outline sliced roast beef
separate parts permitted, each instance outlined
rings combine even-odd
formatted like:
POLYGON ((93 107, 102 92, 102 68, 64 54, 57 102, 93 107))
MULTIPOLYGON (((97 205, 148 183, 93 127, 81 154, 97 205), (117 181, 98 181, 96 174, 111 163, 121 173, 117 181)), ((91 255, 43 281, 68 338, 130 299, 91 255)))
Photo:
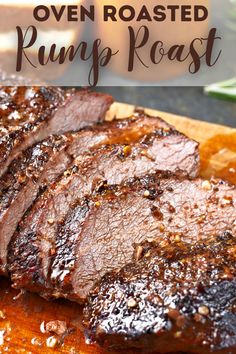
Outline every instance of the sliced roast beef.
MULTIPOLYGON (((86 155, 79 157, 76 165, 65 173, 65 176, 40 197, 19 226, 19 230, 10 246, 10 255, 9 260, 11 276, 15 287, 24 288, 42 293, 45 297, 52 294, 51 281, 49 277, 50 262, 55 250, 55 241, 58 229, 72 206, 78 199, 97 191, 101 191, 105 185, 113 185, 121 183, 129 179, 160 170, 170 170, 177 173, 195 176, 198 172, 199 161, 198 150, 198 144, 190 140, 170 127, 160 126, 161 122, 157 120, 155 125, 152 117, 153 133, 140 137, 140 131, 146 132, 144 128, 139 130, 139 141, 137 135, 129 133, 129 142, 125 133, 115 135, 120 143, 122 139, 130 144, 123 145, 119 144, 100 148, 86 155)), ((121 126, 126 126, 128 122, 120 122, 121 126)), ((102 225, 103 229, 106 230, 106 225, 102 225)), ((54 291, 54 296, 58 295, 54 291)))
POLYGON ((0 238, 1 242, 0 257, 0 272, 5 273, 6 267, 7 246, 19 222, 38 194, 40 190, 52 183, 63 172, 67 169, 74 159, 90 149, 94 149, 103 144, 107 144, 116 143, 120 140, 124 142, 134 141, 156 129, 160 127, 167 129, 169 125, 158 118, 153 118, 141 115, 137 115, 120 121, 106 122, 100 124, 94 125, 77 133, 73 133, 62 136, 54 136, 28 149, 12 162, 8 170, 3 176, 0 182, 0 238))
POLYGON ((113 101, 111 97, 107 95, 92 93, 85 91, 65 91, 59 88, 45 87, 0 87, 0 94, 0 177, 5 172, 12 161, 25 149, 53 134, 61 134, 68 131, 77 130, 103 117, 113 101))
MULTIPOLYGON (((213 353, 232 354, 236 352, 236 261, 235 257, 236 247, 236 239, 235 234, 225 233, 217 235, 213 241, 206 238, 202 244, 194 245, 187 245, 181 242, 168 242, 164 245, 153 245, 150 249, 147 244, 143 245, 141 259, 126 266, 118 272, 114 271, 106 275, 90 294, 85 312, 85 318, 86 334, 90 340, 111 349, 118 349, 124 352, 129 348, 134 348, 139 351, 166 353, 175 352, 211 354, 213 353)), ((225 212, 223 207, 221 214, 225 212)))
MULTIPOLYGON (((44 227, 36 229, 27 227, 35 220, 27 219, 28 225, 18 236, 12 246, 11 257, 11 264, 12 278, 16 287, 25 287, 47 296, 52 294, 56 297, 64 296, 70 299, 83 302, 97 279, 101 278, 107 271, 119 268, 131 261, 135 246, 148 239, 157 239, 159 243, 169 240, 177 243, 181 240, 192 244, 214 238, 220 233, 227 231, 236 232, 236 188, 221 181, 185 180, 174 178, 167 178, 157 175, 154 179, 148 177, 130 186, 118 187, 114 190, 103 191, 102 184, 98 185, 103 195, 82 199, 70 210, 64 223, 58 230, 57 218, 58 211, 63 209, 72 199, 65 190, 54 199, 54 204, 47 211, 48 219, 43 218, 44 212, 38 222, 44 227), (53 261, 51 267, 51 281, 48 277, 50 254, 53 261), (51 241, 57 232, 56 245, 51 241), (40 247, 38 242, 41 236, 40 247), (51 214, 56 210, 57 214, 51 214)), ((78 186, 66 189, 74 194, 78 186)))
POLYGON ((51 137, 44 141, 35 145, 19 155, 10 165, 7 171, 0 180, 0 240, 1 244, 0 253, 0 273, 6 273, 7 247, 10 240, 15 231, 18 224, 24 214, 38 194, 45 186, 55 180, 68 166, 72 161, 71 156, 66 152, 66 148, 69 139, 65 136, 51 137))
POLYGON ((206 182, 200 179, 192 181, 174 178, 167 178, 157 175, 153 181, 148 177, 136 184, 132 183, 130 187, 118 188, 114 191, 103 192, 103 195, 81 201, 71 209, 64 223, 59 230, 55 247, 53 251, 54 256, 51 268, 51 281, 54 285, 55 296, 63 296, 76 301, 84 301, 88 293, 94 285, 95 281, 111 270, 118 269, 131 261, 135 246, 147 240, 156 239, 160 244, 169 240, 174 243, 182 240, 191 244, 204 242, 209 239, 214 240, 217 235, 226 231, 236 232, 236 188, 220 181, 206 182))

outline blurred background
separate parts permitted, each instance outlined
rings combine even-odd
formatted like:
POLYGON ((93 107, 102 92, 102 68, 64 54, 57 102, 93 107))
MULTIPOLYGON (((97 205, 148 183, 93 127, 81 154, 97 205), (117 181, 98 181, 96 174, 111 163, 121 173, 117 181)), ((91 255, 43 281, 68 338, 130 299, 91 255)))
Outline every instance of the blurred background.
MULTIPOLYGON (((118 55, 114 56, 106 68, 99 66, 99 86, 168 86, 203 86, 231 79, 236 76, 236 7, 235 0, 189 0, 192 15, 194 5, 206 6, 210 16, 203 22, 189 21, 191 22, 181 21, 180 11, 177 12, 176 21, 171 21, 169 13, 164 22, 146 21, 139 22, 135 20, 129 22, 121 21, 117 15, 117 22, 103 22, 103 6, 112 3, 118 10, 126 2, 122 0, 71 0, 57 0, 56 4, 77 4, 79 15, 81 5, 87 7, 91 4, 95 6, 96 12, 96 21, 82 21, 68 22, 66 15, 58 23, 52 15, 46 22, 38 22, 33 17, 34 3, 29 1, 25 4, 14 0, 0 0, 0 64, 3 70, 16 74, 16 52, 18 40, 15 29, 18 25, 22 30, 22 36, 30 25, 34 24, 37 29, 37 41, 25 51, 37 68, 29 64, 28 60, 23 60, 21 75, 30 77, 36 82, 46 81, 51 84, 63 86, 76 86, 97 84, 93 77, 93 62, 100 64, 97 58, 90 55, 95 39, 101 38, 101 43, 97 55, 101 54, 102 49, 107 46, 111 47, 114 51, 119 50, 118 55), (194 45, 198 54, 202 56, 202 64, 198 73, 189 74, 189 66, 192 60, 189 55, 183 62, 171 61, 165 55, 157 65, 152 63, 150 57, 150 51, 155 41, 162 41, 165 53, 174 45, 180 45, 184 47, 184 56, 188 54, 190 44, 195 38, 199 38, 194 45), (39 65, 38 60, 38 52, 41 45, 45 46, 45 56, 47 57, 52 44, 56 43, 56 53, 58 54, 61 48, 71 46, 76 49, 81 42, 88 44, 86 51, 86 61, 81 59, 80 49, 71 64, 68 59, 64 63, 59 65, 57 59, 53 63, 49 61, 46 65, 39 65), (143 48, 139 48, 138 53, 147 66, 142 65, 135 55, 134 71, 128 73, 129 45, 128 26, 132 26, 135 35, 144 23, 149 29, 149 39, 143 48), (216 28, 218 38, 213 47, 212 63, 216 58, 221 50, 220 58, 213 67, 207 67, 205 58, 206 40, 211 28, 216 28), (88 79, 91 72, 92 79, 88 79)), ((141 9, 142 5, 139 0, 132 0, 128 2, 135 10, 136 17, 141 9)), ((153 0, 147 0, 145 4, 151 15, 157 2, 153 0)), ((161 3, 165 6, 172 4, 176 4, 176 0, 162 0, 161 3)), ((27 32, 27 38, 32 36, 32 29, 27 32)), ((157 61, 161 56, 157 49, 157 61)), ((181 1, 180 5, 187 2, 181 1)), ((143 34, 141 30, 141 39, 143 34)))
MULTIPOLYGON (((221 37, 221 40, 216 41, 213 53, 213 59, 221 49, 221 55, 216 65, 210 68, 203 63, 199 72, 193 75, 188 73, 188 63, 177 64, 173 62, 166 65, 152 65, 146 70, 142 67, 138 66, 139 70, 129 74, 127 72, 127 67, 124 68, 123 60, 118 57, 116 62, 108 68, 102 69, 99 82, 99 86, 159 86, 163 87, 178 86, 200 86, 207 85, 231 79, 236 76, 236 0, 208 0, 202 1, 190 0, 189 4, 203 4, 209 9, 209 17, 204 26, 198 23, 189 28, 189 23, 180 23, 176 26, 171 28, 170 23, 165 23, 163 27, 160 23, 152 23, 150 26, 151 31, 150 42, 161 39, 167 46, 172 44, 181 43, 186 45, 190 43, 193 38, 198 37, 206 38, 210 28, 216 27, 217 31, 217 35, 221 37)), ((124 28, 124 22, 119 28, 119 20, 117 23, 107 24, 102 23, 92 26, 87 23, 84 27, 80 37, 89 42, 93 38, 100 36, 107 45, 116 46, 120 49, 125 40, 127 28, 124 28)), ((66 85, 76 85, 78 78, 76 74, 79 69, 78 63, 74 62, 67 70, 63 78, 66 85)), ((80 63, 80 79, 85 82, 87 78, 87 74, 90 63, 80 63)), ((94 0, 95 4, 109 3, 109 0, 94 0)), ((146 46, 141 56, 145 58, 145 52, 149 53, 146 46)), ((118 4, 124 3, 120 0, 116 0, 111 3, 118 4)), ((163 0, 167 3, 174 3, 174 0, 163 0)), ((153 4, 155 0, 148 0, 147 4, 153 4)), ((137 3, 137 0, 132 0, 132 3, 137 3)), ((122 48, 124 52, 127 53, 127 49, 122 48)), ((60 83, 61 79, 56 82, 60 83)))
POLYGON ((108 92, 113 95, 116 101, 118 101, 145 107, 156 109, 186 116, 215 123, 227 125, 236 128, 236 101, 229 101, 207 96, 204 93, 203 87, 97 87, 96 91, 108 92))

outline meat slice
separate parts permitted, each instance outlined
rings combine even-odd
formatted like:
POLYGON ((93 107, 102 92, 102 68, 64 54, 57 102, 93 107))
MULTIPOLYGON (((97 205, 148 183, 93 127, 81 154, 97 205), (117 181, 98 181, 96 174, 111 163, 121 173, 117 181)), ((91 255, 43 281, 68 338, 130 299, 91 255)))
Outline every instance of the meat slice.
MULTIPOLYGON (((178 243, 181 239, 190 244, 202 242, 207 239, 214 239, 220 233, 227 231, 236 232, 236 192, 235 187, 221 181, 206 182, 200 179, 190 181, 179 178, 166 178, 162 175, 158 175, 151 178, 150 176, 122 187, 110 188, 106 192, 99 183, 100 194, 83 199, 71 206, 63 224, 59 226, 53 213, 51 229, 45 224, 45 229, 30 229, 26 227, 16 238, 11 248, 11 255, 10 259, 12 279, 15 287, 28 289, 39 292, 44 296, 64 297, 83 303, 88 293, 94 285, 95 281, 99 279, 107 272, 114 269, 118 269, 130 262, 136 245, 141 243, 148 239, 157 239, 160 243, 167 239, 178 243), (39 241, 38 230, 44 235, 39 248, 39 241)), ((47 214, 50 219, 53 210, 63 210, 68 201, 65 191, 58 195, 47 214)), ((77 189, 69 187, 68 190, 75 194, 77 189)), ((32 224, 32 218, 27 222, 32 224)), ((38 221, 42 224, 42 218, 38 221)))
POLYGON ((18 224, 24 214, 38 194, 45 186, 55 180, 68 166, 72 161, 71 156, 66 152, 66 148, 69 139, 64 136, 58 137, 51 137, 44 141, 29 148, 15 159, 10 165, 8 170, 3 176, 0 181, 0 238, 1 242, 0 255, 0 273, 6 273, 7 251, 7 247, 10 240, 15 231, 18 224))
POLYGON ((92 342, 96 342, 107 348, 125 351, 129 348, 134 348, 139 351, 166 353, 175 352, 210 354, 214 353, 227 354, 232 354, 236 352, 236 314, 235 310, 236 298, 236 235, 225 232, 215 237, 214 241, 206 239, 203 244, 193 245, 188 245, 181 242, 152 245, 150 249, 146 243, 143 248, 143 257, 138 261, 134 261, 118 272, 114 271, 106 275, 89 295, 87 306, 84 313, 85 317, 86 334, 92 342))
MULTIPOLYGON (((177 132, 158 119, 145 117, 137 119, 137 126, 131 121, 130 126, 138 127, 138 139, 134 129, 128 129, 129 122, 118 122, 120 127, 111 142, 119 142, 123 139, 127 144, 123 145, 119 144, 103 147, 78 158, 77 164, 67 171, 62 179, 56 183, 40 197, 20 225, 19 232, 15 235, 10 247, 10 255, 9 260, 11 277, 16 288, 26 288, 32 291, 40 292, 46 297, 52 294, 52 285, 49 276, 50 263, 55 251, 55 241, 58 230, 66 215, 77 200, 97 191, 101 191, 105 185, 113 185, 121 183, 130 178, 138 177, 149 172, 155 172, 159 170, 169 170, 176 172, 195 176, 198 172, 199 163, 198 144, 177 132), (145 135, 150 129, 151 124, 152 133, 145 135)), ((54 296, 58 295, 55 291, 54 296)), ((61 295, 59 290, 58 296, 61 295)))
POLYGON ((103 144, 116 143, 120 140, 124 142, 134 141, 159 127, 168 128, 168 124, 158 118, 153 118, 141 115, 137 115, 120 121, 104 122, 78 132, 60 136, 54 136, 28 149, 12 162, 8 170, 3 176, 0 182, 0 238, 1 242, 0 255, 0 273, 6 273, 6 263, 7 247, 12 236, 19 222, 38 194, 44 187, 49 185, 72 164, 73 159, 88 151, 97 148, 103 144))
POLYGON ((0 177, 5 172, 12 161, 23 151, 34 144, 45 139, 50 135, 61 134, 68 131, 81 129, 85 126, 94 122, 103 117, 113 101, 110 96, 96 93, 90 93, 87 91, 65 91, 59 88, 47 87, 3 87, 0 88, 0 177))
POLYGON ((136 245, 148 240, 157 240, 160 244, 166 240, 176 243, 182 240, 191 244, 203 242, 210 239, 214 240, 217 235, 226 231, 236 232, 236 188, 220 181, 212 181, 210 188, 207 182, 200 179, 192 181, 174 178, 165 178, 161 175, 156 175, 153 180, 149 177, 136 183, 103 193, 102 196, 95 196, 94 198, 81 201, 71 209, 64 223, 59 230, 55 249, 53 248, 54 257, 51 268, 51 281, 54 287, 54 296, 63 296, 76 301, 83 302, 94 285, 95 281, 99 279, 110 270, 118 269, 130 262, 136 245))
MULTIPOLYGON (((21 152, 12 162, 7 170, 3 175, 0 182, 0 238, 1 242, 0 255, 0 274, 5 274, 6 270, 7 246, 19 222, 38 194, 43 188, 54 181, 61 173, 65 171, 72 162, 75 155, 83 153, 97 144, 101 141, 106 142, 109 134, 107 130, 109 123, 105 123, 77 133, 73 133, 62 136, 52 136, 40 143, 36 143, 25 151, 21 152)), ((74 94, 76 98, 70 97, 67 106, 63 108, 68 117, 63 118, 67 125, 73 119, 76 121, 73 127, 77 128, 82 127, 86 124, 91 125, 92 119, 90 114, 91 102, 94 102, 95 119, 103 116, 109 107, 111 102, 111 98, 104 95, 92 94, 85 91, 74 94), (76 102, 81 107, 75 107, 76 102)), ((60 119, 59 114, 63 114, 55 110, 56 117, 51 119, 60 119)), ((70 128, 65 126, 62 130, 69 130, 70 128)), ((47 103, 50 104, 50 96, 47 103)), ((114 131, 115 123, 114 127, 110 129, 114 131)), ((60 125, 58 121, 58 130, 60 125)), ((20 89, 25 90, 25 88, 20 89)))

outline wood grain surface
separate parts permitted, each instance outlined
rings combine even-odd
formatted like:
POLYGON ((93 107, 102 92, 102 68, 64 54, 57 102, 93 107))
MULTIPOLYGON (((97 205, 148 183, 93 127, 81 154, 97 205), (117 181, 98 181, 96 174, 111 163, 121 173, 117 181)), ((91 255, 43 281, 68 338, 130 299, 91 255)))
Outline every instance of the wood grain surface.
MULTIPOLYGON (((22 294, 11 289, 10 284, 7 279, 0 279, 0 353, 49 353, 88 354, 101 354, 105 352, 96 346, 86 345, 81 322, 81 317, 82 309, 79 305, 65 301, 47 302, 36 295, 25 293, 22 294), (45 328, 47 323, 54 320, 64 321, 67 328, 65 333, 61 335, 45 332, 45 328)), ((216 125, 153 110, 145 109, 146 112, 152 115, 161 117, 173 125, 180 131, 192 138, 200 142, 201 160, 201 175, 207 178, 213 175, 222 177, 236 183, 236 130, 227 127, 216 125)), ((120 103, 114 103, 106 118, 111 121, 114 117, 121 118, 126 117, 132 114, 135 108, 132 106, 120 103)))

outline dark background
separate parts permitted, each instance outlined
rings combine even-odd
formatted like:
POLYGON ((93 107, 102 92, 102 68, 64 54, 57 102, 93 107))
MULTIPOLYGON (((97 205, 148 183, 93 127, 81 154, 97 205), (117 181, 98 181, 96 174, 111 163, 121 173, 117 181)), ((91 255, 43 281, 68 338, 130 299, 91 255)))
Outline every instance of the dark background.
POLYGON ((206 96, 203 92, 203 87, 99 87, 95 90, 102 92, 106 92, 112 95, 116 101, 118 101, 131 104, 155 109, 190 117, 215 123, 227 125, 236 128, 236 103, 228 101, 221 100, 206 96))

